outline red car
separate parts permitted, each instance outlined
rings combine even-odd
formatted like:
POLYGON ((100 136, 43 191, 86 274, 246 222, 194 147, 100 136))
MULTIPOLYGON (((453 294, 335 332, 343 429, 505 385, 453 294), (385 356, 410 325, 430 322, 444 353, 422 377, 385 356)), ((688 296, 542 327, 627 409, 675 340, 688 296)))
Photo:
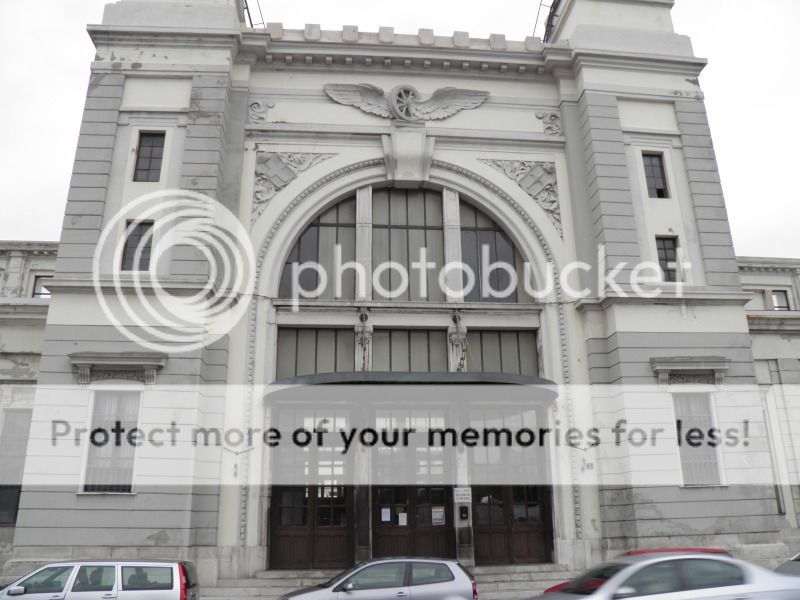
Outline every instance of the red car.
MULTIPOLYGON (((719 554, 731 556, 730 552, 726 549, 714 548, 668 548, 666 549, 645 549, 633 550, 625 552, 622 556, 631 556, 660 553, 702 553, 719 554)), ((544 590, 543 594, 561 591, 569 585, 572 581, 566 581, 544 590)), ((606 580, 599 578, 593 588, 592 582, 586 582, 582 588, 588 592, 603 585, 606 580)))

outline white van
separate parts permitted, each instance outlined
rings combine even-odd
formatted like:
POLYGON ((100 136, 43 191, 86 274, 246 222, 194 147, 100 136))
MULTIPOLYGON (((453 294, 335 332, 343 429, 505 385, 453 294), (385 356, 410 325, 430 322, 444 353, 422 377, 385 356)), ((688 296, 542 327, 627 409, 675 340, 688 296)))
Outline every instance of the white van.
POLYGON ((195 567, 190 562, 128 561, 78 561, 48 564, 10 584, 0 592, 0 599, 16 597, 26 600, 199 600, 199 589, 195 567))

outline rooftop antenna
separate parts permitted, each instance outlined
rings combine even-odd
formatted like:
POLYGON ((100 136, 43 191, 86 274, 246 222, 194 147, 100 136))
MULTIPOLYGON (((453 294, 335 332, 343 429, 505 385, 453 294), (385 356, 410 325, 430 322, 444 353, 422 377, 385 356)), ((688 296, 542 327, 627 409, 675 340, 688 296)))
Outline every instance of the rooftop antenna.
POLYGON ((260 0, 242 0, 243 4, 243 12, 248 24, 250 28, 254 28, 259 27, 264 28, 265 26, 264 20, 260 5, 260 0), (258 21, 254 22, 250 8, 250 4, 254 2, 258 13, 258 21))
MULTIPOLYGON (((536 36, 539 29, 540 20, 544 9, 548 12, 545 13, 545 31, 548 18, 549 12, 554 2, 551 0, 540 0, 535 22, 534 31, 534 35, 536 36)), ((542 35, 538 37, 545 37, 542 35)))

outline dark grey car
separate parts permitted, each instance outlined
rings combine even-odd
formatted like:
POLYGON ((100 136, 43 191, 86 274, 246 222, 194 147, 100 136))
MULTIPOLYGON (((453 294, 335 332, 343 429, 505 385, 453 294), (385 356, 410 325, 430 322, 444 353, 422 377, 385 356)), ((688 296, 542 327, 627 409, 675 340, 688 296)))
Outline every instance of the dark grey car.
POLYGON ((436 600, 477 600, 477 588, 473 578, 457 561, 440 559, 410 558, 388 558, 363 563, 339 574, 327 582, 314 587, 302 589, 283 596, 281 600, 436 600))

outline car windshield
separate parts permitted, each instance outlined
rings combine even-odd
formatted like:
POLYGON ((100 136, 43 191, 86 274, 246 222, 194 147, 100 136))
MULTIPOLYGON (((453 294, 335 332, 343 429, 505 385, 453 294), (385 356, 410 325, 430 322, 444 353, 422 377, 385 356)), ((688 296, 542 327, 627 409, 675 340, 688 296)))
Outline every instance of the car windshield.
POLYGON ((590 595, 604 584, 615 575, 628 565, 617 563, 608 563, 592 569, 579 577, 571 581, 561 592, 580 595, 590 595))
POLYGON ((360 563, 341 572, 329 580, 325 582, 317 584, 316 588, 317 587, 322 588, 326 588, 331 586, 338 581, 343 579, 362 567, 364 563, 360 563))

